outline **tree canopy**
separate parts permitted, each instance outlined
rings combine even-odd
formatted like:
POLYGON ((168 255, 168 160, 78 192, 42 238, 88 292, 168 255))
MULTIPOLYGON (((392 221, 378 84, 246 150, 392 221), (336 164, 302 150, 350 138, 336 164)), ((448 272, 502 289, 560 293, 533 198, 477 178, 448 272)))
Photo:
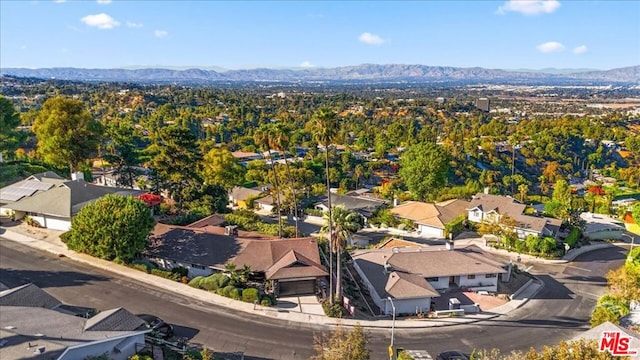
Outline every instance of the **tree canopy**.
POLYGON ((352 331, 347 331, 342 327, 337 327, 331 335, 316 336, 314 339, 314 348, 317 354, 313 356, 309 360, 342 360, 346 359, 357 360, 368 360, 370 357, 369 351, 366 347, 369 338, 360 325, 354 327, 352 331))
POLYGON ((102 133, 102 127, 89 112, 82 101, 64 97, 54 97, 45 101, 35 120, 33 130, 38 140, 38 152, 47 163, 60 168, 69 167, 71 173, 76 171, 79 165, 91 157, 96 151, 100 142, 102 133))
POLYGON ((446 150, 442 147, 429 142, 422 142, 409 147, 400 159, 400 166, 399 175, 413 195, 417 198, 423 201, 431 199, 435 197, 440 189, 446 185, 450 166, 449 161, 450 157, 446 150))
POLYGON ((133 197, 110 194, 99 199, 81 209, 73 219, 70 232, 65 235, 65 242, 69 249, 84 253, 107 260, 117 260, 128 262, 137 254, 146 247, 147 237, 154 225, 154 219, 144 202, 133 197))
POLYGON ((20 117, 14 107, 12 102, 3 96, 0 95, 0 154, 6 156, 16 149, 22 138, 21 133, 15 129, 20 125, 20 117))
POLYGON ((222 148, 213 148, 205 154, 203 163, 202 176, 203 179, 206 183, 219 185, 228 190, 230 190, 237 185, 241 185, 244 181, 244 177, 247 169, 239 163, 229 150, 222 148))

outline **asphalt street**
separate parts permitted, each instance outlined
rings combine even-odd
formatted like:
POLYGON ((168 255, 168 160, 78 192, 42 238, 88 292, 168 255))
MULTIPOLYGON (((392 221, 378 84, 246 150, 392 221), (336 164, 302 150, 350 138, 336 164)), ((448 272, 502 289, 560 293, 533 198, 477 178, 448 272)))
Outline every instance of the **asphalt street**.
MULTIPOLYGON (((130 279, 116 278, 110 273, 3 239, 0 243, 0 281, 11 288, 31 281, 66 303, 81 306, 89 306, 104 310, 116 307, 124 307, 135 313, 152 313, 176 325, 178 335, 190 337, 193 341, 223 352, 242 351, 252 359, 304 359, 313 354, 313 337, 329 329, 311 324, 300 324, 265 318, 210 305, 170 292, 156 289, 130 279)), ((626 249, 615 247, 585 254, 568 264, 554 265, 533 264, 530 271, 537 274, 545 285, 535 298, 519 309, 498 318, 472 324, 424 329, 396 331, 396 344, 407 349, 424 349, 433 354, 450 349, 460 349, 467 352, 474 348, 498 348, 504 352, 517 349, 540 348, 571 337, 588 328, 588 319, 597 297, 604 292, 606 281, 604 277, 607 271, 620 266, 626 257, 626 249)), ((369 330, 372 359, 385 358, 391 330, 369 330)))

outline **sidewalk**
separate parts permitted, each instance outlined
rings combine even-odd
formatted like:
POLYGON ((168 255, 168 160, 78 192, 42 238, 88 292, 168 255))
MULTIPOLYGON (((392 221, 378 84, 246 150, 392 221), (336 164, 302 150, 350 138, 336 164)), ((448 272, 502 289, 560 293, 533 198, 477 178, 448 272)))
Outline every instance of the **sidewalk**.
MULTIPOLYGON (((392 319, 368 320, 361 320, 332 318, 322 315, 297 312, 271 307, 265 307, 224 297, 177 282, 142 272, 125 266, 72 251, 67 249, 58 237, 43 239, 38 239, 27 236, 0 226, 0 237, 61 256, 99 268, 103 270, 173 292, 179 293, 192 298, 215 305, 235 310, 287 321, 325 325, 361 326, 369 328, 388 328, 392 326, 392 319)), ((522 306, 542 288, 543 284, 536 281, 531 281, 514 295, 511 301, 490 311, 477 314, 468 314, 462 317, 455 317, 431 319, 411 319, 396 321, 395 328, 425 328, 465 324, 495 318, 522 306)))

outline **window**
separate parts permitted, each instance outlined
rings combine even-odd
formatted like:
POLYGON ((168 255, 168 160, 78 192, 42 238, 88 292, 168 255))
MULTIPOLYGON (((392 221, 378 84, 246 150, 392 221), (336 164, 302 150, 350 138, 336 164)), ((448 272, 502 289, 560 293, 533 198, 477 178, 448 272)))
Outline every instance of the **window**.
POLYGON ((205 268, 204 266, 196 264, 191 264, 191 267, 195 269, 199 269, 204 270, 205 268))
POLYGON ((474 275, 467 275, 467 279, 475 279, 476 276, 474 275))
POLYGON ((437 282, 439 281, 439 277, 429 277, 431 278, 426 278, 427 281, 432 282, 437 282))
POLYGON ((498 276, 495 274, 486 274, 485 277, 488 278, 494 278, 498 276))

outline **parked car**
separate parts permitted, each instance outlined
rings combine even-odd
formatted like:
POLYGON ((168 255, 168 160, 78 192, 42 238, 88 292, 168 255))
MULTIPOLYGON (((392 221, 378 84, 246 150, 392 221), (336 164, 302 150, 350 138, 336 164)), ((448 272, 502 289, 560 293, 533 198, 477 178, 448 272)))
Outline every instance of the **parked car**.
POLYGON ((459 351, 453 350, 452 351, 448 351, 442 352, 441 353, 437 355, 436 360, 467 360, 471 359, 465 354, 459 351))
POLYGON ((172 337, 174 333, 174 327, 170 324, 165 322, 161 319, 156 316, 148 314, 139 314, 135 315, 145 322, 141 327, 142 328, 153 329, 152 334, 164 339, 172 337))

